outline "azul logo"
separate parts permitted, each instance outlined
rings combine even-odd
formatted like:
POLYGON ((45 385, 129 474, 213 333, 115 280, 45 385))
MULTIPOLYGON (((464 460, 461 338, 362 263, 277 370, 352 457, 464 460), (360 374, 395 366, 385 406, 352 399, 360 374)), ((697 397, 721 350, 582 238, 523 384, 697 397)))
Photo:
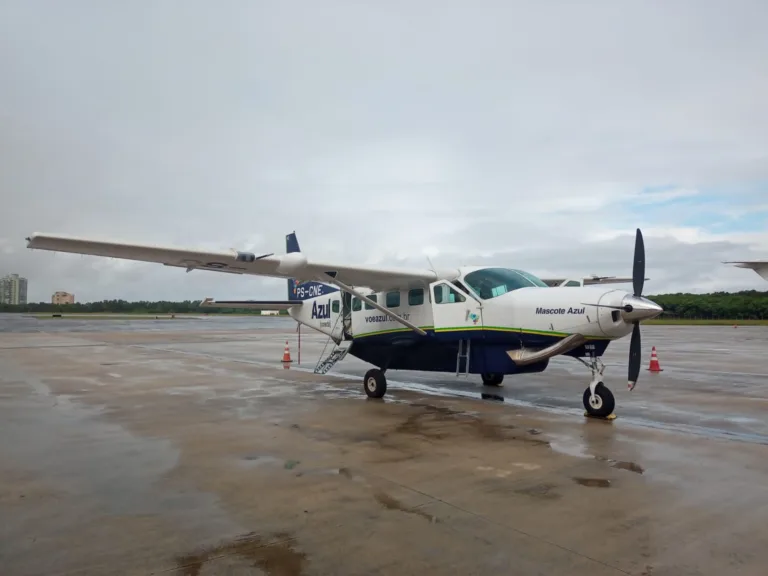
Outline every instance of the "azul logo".
POLYGON ((328 300, 326 304, 318 304, 317 302, 313 302, 311 317, 313 319, 325 319, 330 318, 331 310, 330 300, 328 300))
POLYGON ((473 313, 467 312, 466 320, 471 320, 474 325, 476 325, 477 324, 479 320, 479 316, 475 313, 473 313))
POLYGON ((567 308, 546 308, 536 307, 536 314, 548 314, 552 315, 569 314, 585 314, 585 307, 577 308, 570 307, 566 309, 567 308))

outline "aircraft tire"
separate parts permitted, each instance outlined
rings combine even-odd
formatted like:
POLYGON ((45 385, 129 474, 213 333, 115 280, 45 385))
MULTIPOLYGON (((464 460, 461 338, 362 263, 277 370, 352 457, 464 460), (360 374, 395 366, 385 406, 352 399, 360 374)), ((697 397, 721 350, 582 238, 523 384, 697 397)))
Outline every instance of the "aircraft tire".
POLYGON ((368 397, 373 398, 381 398, 386 394, 387 386, 386 378, 383 372, 378 369, 371 369, 366 374, 364 378, 364 389, 368 397))
POLYGON ((615 400, 611 391, 601 382, 595 387, 595 404, 591 404, 591 395, 589 386, 586 388, 583 395, 583 404, 587 412, 590 416, 603 418, 609 416, 613 413, 615 406, 615 400))
POLYGON ((484 386, 501 386, 504 378, 504 374, 486 373, 482 373, 481 376, 484 386))

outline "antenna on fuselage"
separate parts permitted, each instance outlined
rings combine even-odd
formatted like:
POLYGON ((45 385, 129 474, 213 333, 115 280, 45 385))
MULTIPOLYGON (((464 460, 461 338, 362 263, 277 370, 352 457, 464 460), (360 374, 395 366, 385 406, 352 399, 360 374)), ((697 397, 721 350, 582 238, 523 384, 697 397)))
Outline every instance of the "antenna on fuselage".
POLYGON ((426 258, 430 266, 431 271, 433 271, 437 276, 437 272, 429 256, 427 255, 425 255, 426 258))

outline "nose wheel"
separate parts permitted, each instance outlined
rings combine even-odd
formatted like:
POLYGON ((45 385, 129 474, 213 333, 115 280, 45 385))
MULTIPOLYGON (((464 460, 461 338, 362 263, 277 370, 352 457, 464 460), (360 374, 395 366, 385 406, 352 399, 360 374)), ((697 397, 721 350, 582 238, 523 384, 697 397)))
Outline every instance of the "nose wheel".
POLYGON ((615 407, 615 400, 611 391, 601 382, 597 382, 593 391, 591 386, 586 388, 583 395, 583 403, 588 415, 595 417, 605 418, 611 415, 615 407))

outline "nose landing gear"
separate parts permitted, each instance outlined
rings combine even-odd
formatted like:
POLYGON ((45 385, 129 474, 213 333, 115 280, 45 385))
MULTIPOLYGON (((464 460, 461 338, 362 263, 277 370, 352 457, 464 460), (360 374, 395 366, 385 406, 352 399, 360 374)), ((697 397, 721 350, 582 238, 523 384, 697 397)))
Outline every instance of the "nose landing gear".
POLYGON ((583 404, 586 411, 585 416, 604 419, 615 419, 613 412, 615 405, 615 400, 613 395, 609 388, 605 386, 602 380, 605 367, 599 357, 591 356, 589 363, 580 358, 576 358, 592 370, 592 380, 589 386, 584 390, 583 397, 583 404))

